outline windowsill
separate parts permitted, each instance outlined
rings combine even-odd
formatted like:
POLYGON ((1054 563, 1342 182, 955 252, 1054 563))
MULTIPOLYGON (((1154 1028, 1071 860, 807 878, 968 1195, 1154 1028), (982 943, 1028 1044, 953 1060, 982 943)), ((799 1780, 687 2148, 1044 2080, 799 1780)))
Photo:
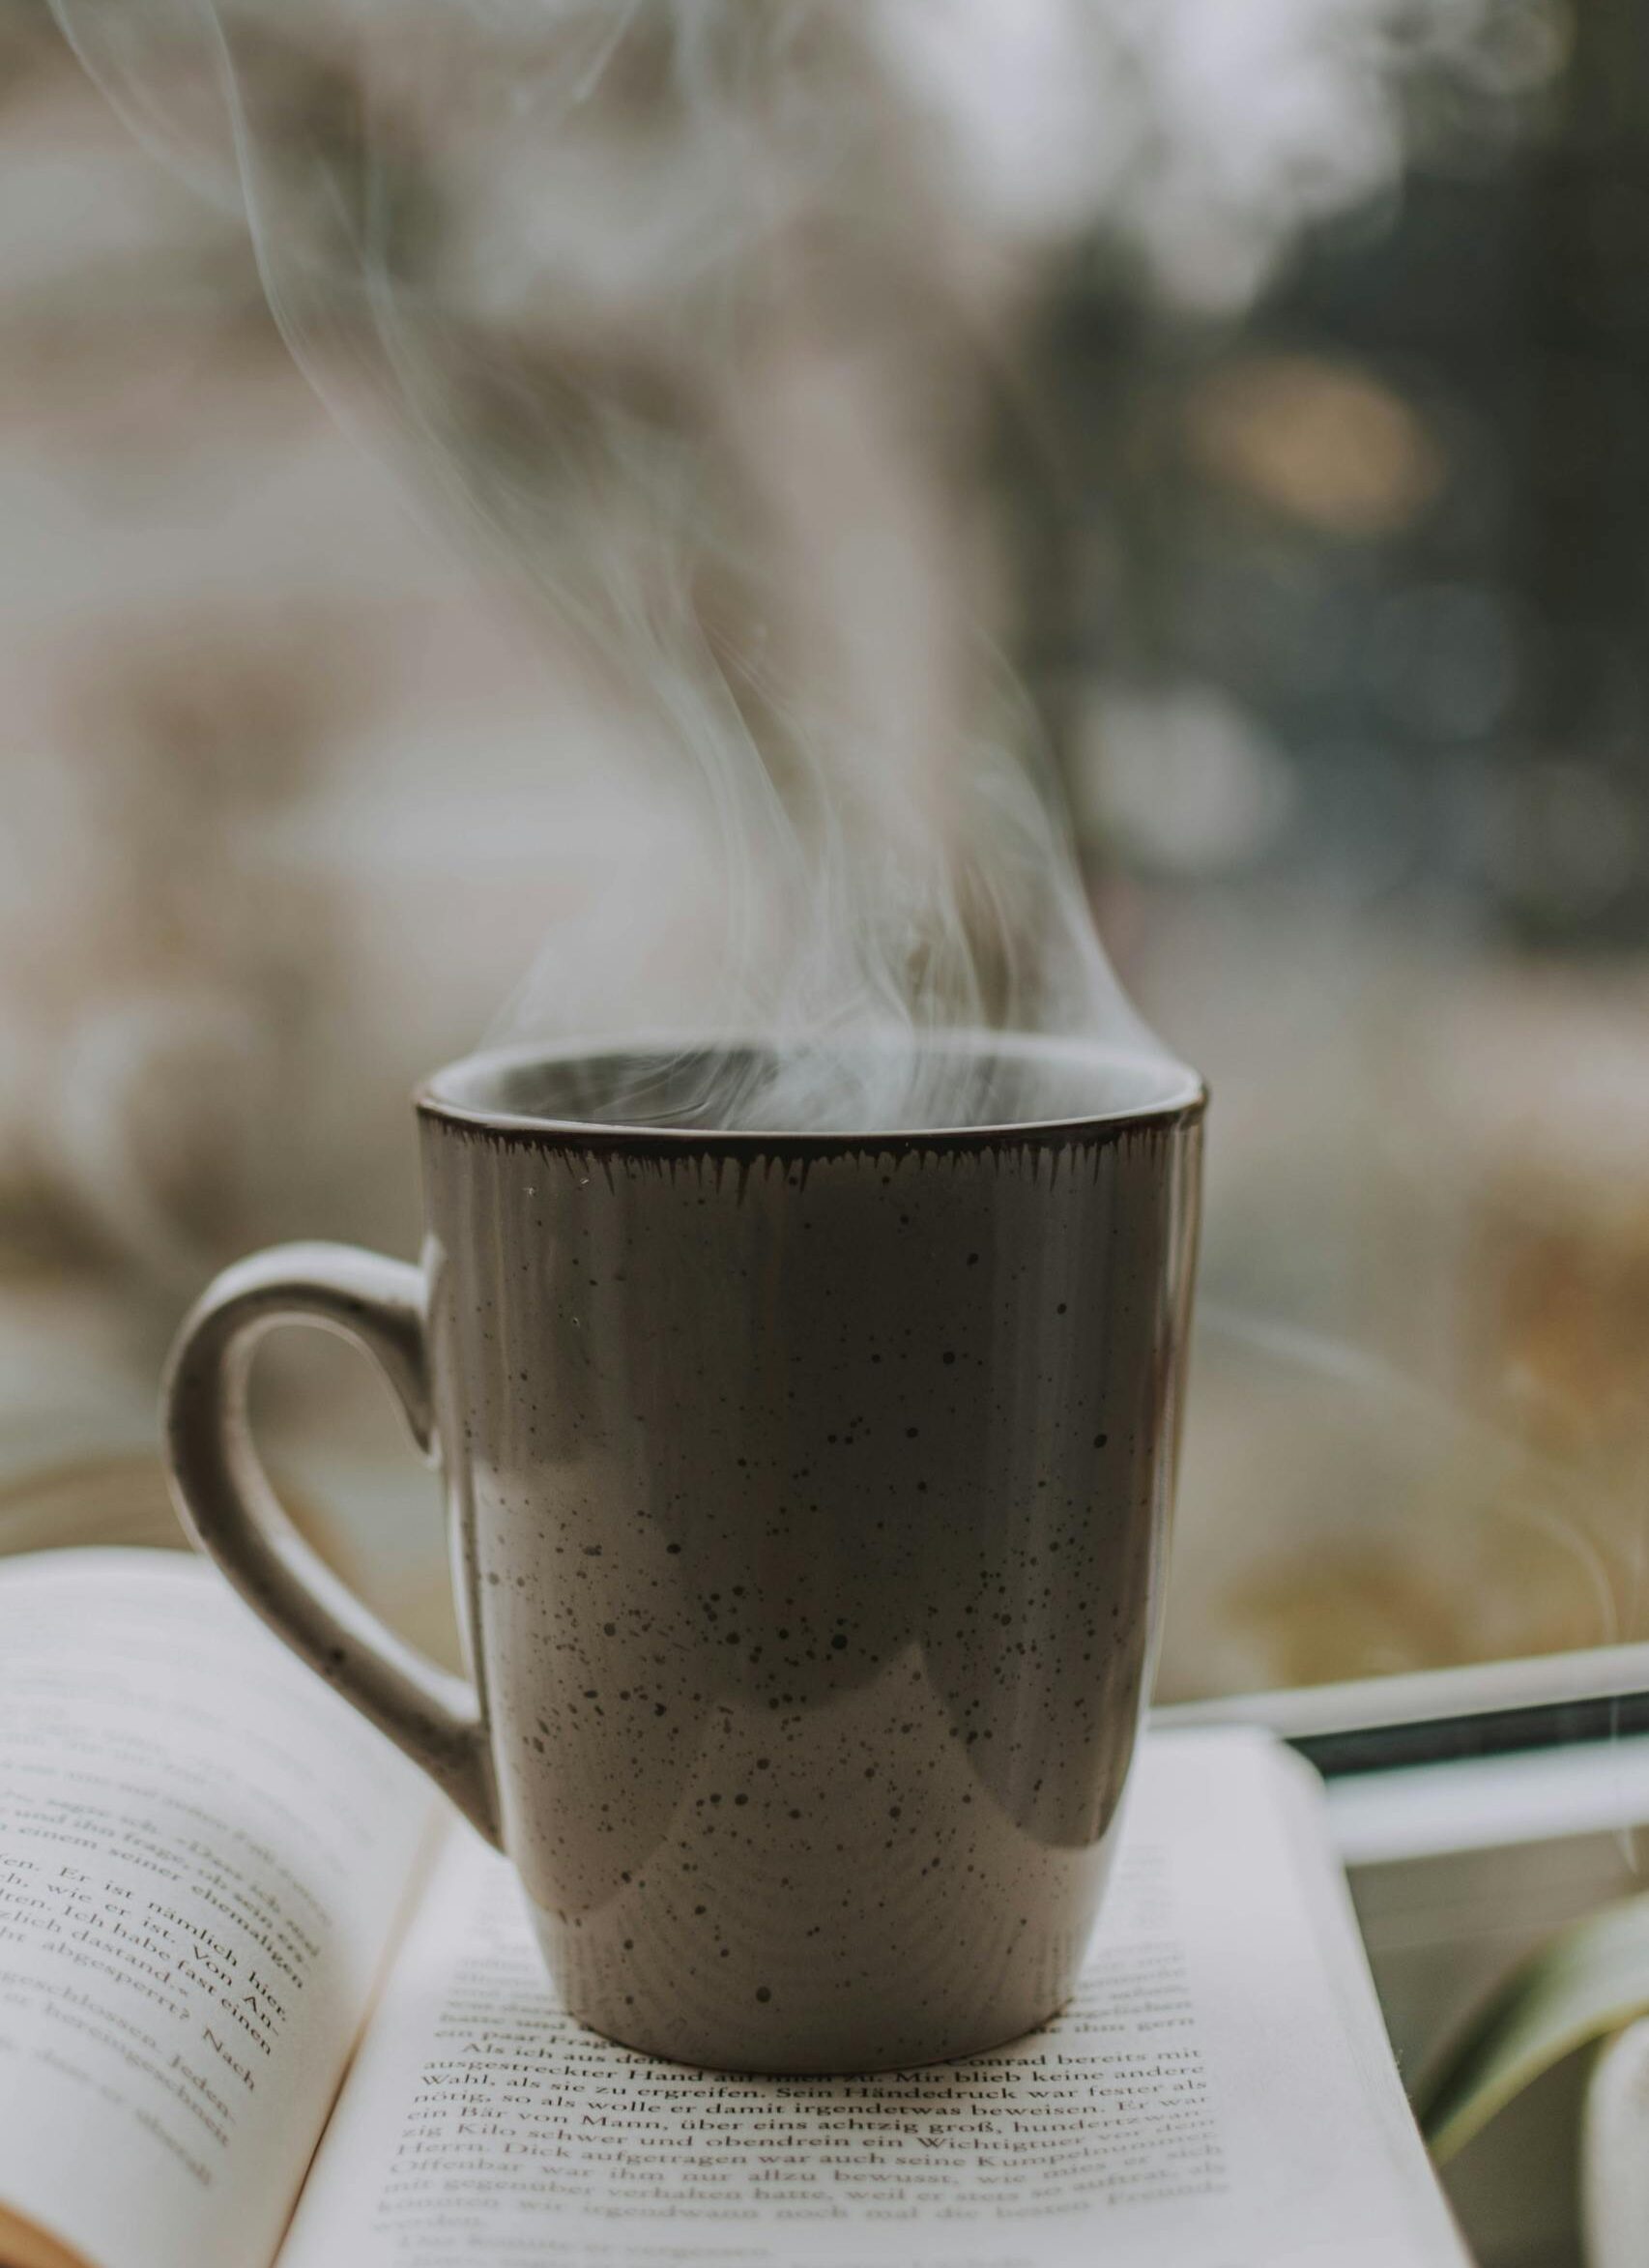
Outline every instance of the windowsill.
POLYGON ((1235 1722, 1262 1724, 1298 1747, 1331 1779, 1474 1757, 1517 1755, 1649 1733, 1649 1643, 1169 1705, 1154 1713, 1165 1726, 1235 1722))

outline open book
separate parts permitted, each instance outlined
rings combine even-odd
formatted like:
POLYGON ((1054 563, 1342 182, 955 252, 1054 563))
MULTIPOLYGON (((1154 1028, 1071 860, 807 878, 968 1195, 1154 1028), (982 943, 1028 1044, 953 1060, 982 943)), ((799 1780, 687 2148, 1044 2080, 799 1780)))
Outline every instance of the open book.
POLYGON ((15 1560, 0 1568, 0 2261, 8 2268, 471 2268, 479 2263, 621 2268, 841 2263, 841 2268, 1035 2268, 1063 2261, 1160 2268, 1402 2268, 1464 2260, 1406 2108, 1309 1773, 1257 1734, 1195 1731, 1146 1740, 1130 1795, 1123 1849, 1082 1991, 1063 2017, 1025 2042, 965 2063, 857 2080, 722 2077, 653 2062, 587 2034, 558 2011, 506 1865, 441 1808, 412 1768, 274 1643, 203 1565, 167 1555, 101 1550, 15 1560))

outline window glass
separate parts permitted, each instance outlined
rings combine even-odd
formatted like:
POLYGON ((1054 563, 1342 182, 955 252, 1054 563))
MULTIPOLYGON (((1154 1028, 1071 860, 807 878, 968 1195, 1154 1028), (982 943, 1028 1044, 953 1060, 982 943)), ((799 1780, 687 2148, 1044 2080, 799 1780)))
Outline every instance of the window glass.
MULTIPOLYGON (((852 114, 858 140, 828 161, 906 232, 829 352, 777 358, 749 452, 802 521, 830 496, 858 529, 902 528, 939 596, 920 619, 878 601, 876 546, 847 559, 871 715, 923 718, 898 668, 966 617, 1012 658, 1066 791, 1104 937, 1134 999, 1212 1087, 1204 1265, 1162 1684, 1172 1700, 1592 1647, 1649 1635, 1643 1510, 1649 1456, 1649 804, 1642 494, 1649 458, 1649 46, 1620 0, 1309 0, 943 9, 899 0, 849 49, 823 47, 795 131, 852 114), (927 318, 912 244, 976 330, 983 390, 895 402, 886 467, 844 425, 883 336, 927 318), (947 522, 895 480, 901 435, 968 505, 947 522), (788 487, 784 405, 812 420, 788 487), (943 155, 908 198, 916 128, 943 155)), ((68 5, 98 87, 41 8, 0 6, 0 1515, 12 1539, 167 1523, 150 1403, 169 1331, 215 1265, 278 1236, 333 1235, 412 1251, 419 1224, 408 1090, 481 1039, 554 905, 581 924, 584 1028, 691 983, 692 911, 663 774, 636 794, 623 692, 581 679, 505 563, 458 553, 336 311, 304 296, 319 268, 255 259, 241 203, 212 170, 197 51, 158 39, 131 95, 93 0, 68 5), (675 896, 690 947, 661 956, 628 910, 675 896)), ((430 37, 352 46, 327 10, 247 6, 271 195, 349 181, 369 117, 372 193, 344 218, 387 232, 394 274, 473 284, 467 403, 487 431, 491 495, 556 514, 542 451, 494 352, 522 281, 504 254, 463 102, 531 89, 500 63, 483 85, 430 37)), ((660 7, 588 46, 578 176, 613 225, 594 255, 543 205, 525 273, 577 283, 575 341, 645 427, 657 402, 625 280, 698 242, 653 121, 660 75, 718 68, 689 11, 660 7)), ((296 1506, 408 1624, 444 1643, 436 1503, 370 1386, 322 1350, 272 1360, 264 1398, 296 1506)), ((751 598, 736 577, 698 596, 717 636, 751 598)), ((473 12, 501 43, 523 33, 509 11, 473 12)))
POLYGON ((1215 1093, 1201 1318, 1163 1684, 1176 1698, 1484 1661, 1643 1638, 1649 1282, 1645 672, 1639 461, 1649 450, 1644 315, 1633 279, 1649 217, 1642 170, 1649 58, 1629 10, 1490 10, 1469 50, 1420 58, 1403 79, 1403 160, 1377 196, 1300 233, 1238 318, 1146 305, 1101 273, 1064 300, 1052 355, 1082 440, 1085 500, 1049 584, 1071 600, 1053 641, 1062 744, 1112 944, 1145 1008, 1208 1074, 1215 1093))

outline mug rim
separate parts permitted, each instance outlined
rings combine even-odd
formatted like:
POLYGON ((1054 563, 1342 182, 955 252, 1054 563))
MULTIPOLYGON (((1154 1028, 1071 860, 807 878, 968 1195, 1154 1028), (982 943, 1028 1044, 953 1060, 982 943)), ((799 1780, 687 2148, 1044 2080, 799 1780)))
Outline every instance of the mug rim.
POLYGON ((591 1061, 607 1055, 771 1046, 772 1036, 729 1032, 609 1033, 480 1049, 448 1062, 418 1082, 411 1097, 419 1119, 501 1140, 556 1148, 680 1153, 704 1150, 814 1156, 829 1153, 994 1147, 1018 1141, 1063 1141, 1117 1135, 1132 1129, 1194 1124, 1205 1112, 1209 1090, 1199 1075, 1175 1057, 1076 1036, 958 1028, 924 1033, 920 1046, 941 1044, 959 1054, 999 1054, 1026 1060, 1077 1057, 1115 1065, 1149 1065, 1162 1074, 1163 1091, 1158 1099, 1105 1110, 967 1124, 850 1130, 738 1127, 554 1117, 504 1109, 444 1090, 460 1076, 506 1070, 516 1064, 591 1061))

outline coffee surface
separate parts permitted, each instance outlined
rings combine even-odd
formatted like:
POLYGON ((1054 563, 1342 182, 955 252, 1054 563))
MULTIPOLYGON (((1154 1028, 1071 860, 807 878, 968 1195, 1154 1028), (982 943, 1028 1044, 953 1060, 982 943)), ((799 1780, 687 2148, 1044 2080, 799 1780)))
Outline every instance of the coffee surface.
POLYGON ((954 1032, 815 1045, 804 1051, 756 1045, 616 1048, 564 1057, 509 1052, 480 1057, 439 1076, 430 1090, 439 1101, 476 1113, 519 1119, 666 1131, 790 1134, 943 1131, 1087 1120, 1184 1105, 1200 1091, 1195 1077, 1167 1056, 998 1034, 954 1032))

